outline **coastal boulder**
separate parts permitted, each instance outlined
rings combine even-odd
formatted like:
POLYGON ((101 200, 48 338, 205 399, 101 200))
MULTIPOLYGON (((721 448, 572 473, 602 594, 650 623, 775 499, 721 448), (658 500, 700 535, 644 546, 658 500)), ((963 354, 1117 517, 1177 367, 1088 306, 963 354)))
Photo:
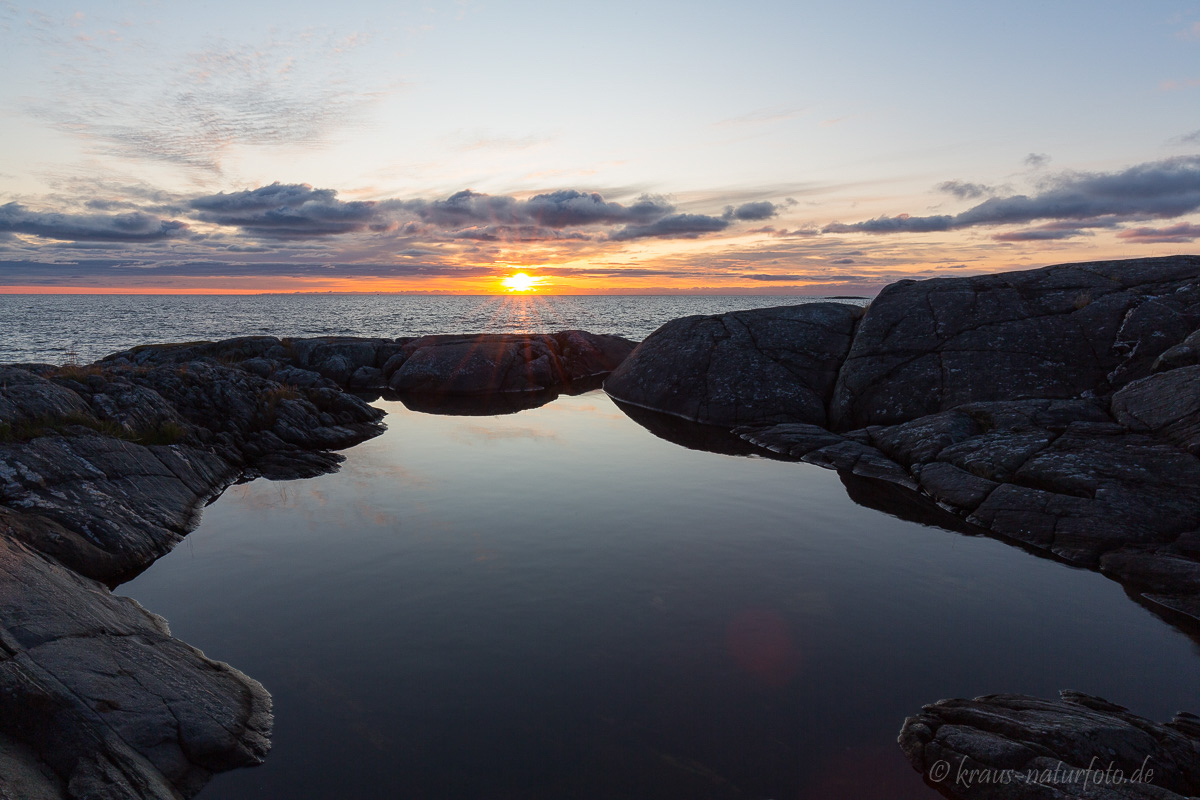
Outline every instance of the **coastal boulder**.
POLYGON ((615 335, 592 334, 584 331, 572 330, 552 335, 558 346, 563 373, 569 382, 610 373, 620 365, 636 347, 637 343, 615 335))
POLYGON ((557 344, 551 336, 483 335, 479 336, 423 336, 406 346, 407 358, 389 379, 390 389, 400 392, 435 393, 453 395, 474 395, 518 391, 541 391, 561 382, 561 368, 557 356, 557 344))
POLYGON ((617 400, 699 422, 727 426, 790 422, 827 426, 827 404, 843 360, 849 349, 862 308, 842 303, 813 303, 677 319, 664 325, 648 337, 605 381, 605 390, 617 400))
POLYGON ((1200 327, 1200 256, 1174 257, 1086 263, 983 276, 899 282, 886 287, 870 305, 838 378, 830 409, 832 427, 845 431, 873 424, 896 424, 972 402, 1034 398, 1073 398, 1087 393, 1103 395, 1148 374, 1159 356, 1200 327))
POLYGON ((636 345, 620 337, 597 335, 581 331, 566 331, 556 334, 531 334, 431 335, 410 341, 384 363, 382 372, 392 390, 403 393, 437 394, 449 396, 482 395, 513 392, 536 392, 565 387, 585 378, 609 373, 636 345))

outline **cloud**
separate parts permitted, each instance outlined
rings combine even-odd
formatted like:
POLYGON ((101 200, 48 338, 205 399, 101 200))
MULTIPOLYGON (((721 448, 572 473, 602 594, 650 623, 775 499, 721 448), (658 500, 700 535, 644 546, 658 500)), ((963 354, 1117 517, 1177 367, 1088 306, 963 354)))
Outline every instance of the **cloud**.
POLYGON ((1118 238, 1139 243, 1184 243, 1193 241, 1200 237, 1200 225, 1183 222, 1174 225, 1162 228, 1141 227, 1124 230, 1117 234, 1118 238))
POLYGON ((914 232, 938 232, 951 230, 954 226, 954 217, 947 215, 920 217, 913 217, 907 214, 902 214, 892 217, 881 217, 853 224, 831 223, 821 230, 825 233, 841 233, 856 232, 879 233, 914 232))
POLYGON ((739 278, 761 282, 826 282, 832 280, 842 281, 873 280, 871 276, 843 275, 835 273, 827 274, 790 274, 768 273, 748 273, 737 276, 739 278))
POLYGON ((1168 143, 1176 145, 1195 145, 1200 144, 1200 130, 1197 130, 1190 133, 1178 136, 1171 139, 1168 143))
POLYGON ((665 217, 674 210, 674 206, 661 197, 643 195, 628 206, 619 203, 606 201, 597 192, 586 193, 575 190, 562 190, 537 195, 523 201, 505 195, 493 196, 464 189, 443 200, 426 200, 396 201, 395 206, 414 215, 421 220, 441 228, 452 229, 472 225, 535 225, 557 228, 573 226, 627 224, 647 224, 665 217))
POLYGON ((17 203, 11 202, 0 207, 0 232, 28 234, 51 239, 84 242, 148 242, 184 236, 188 231, 188 224, 175 220, 166 220, 141 212, 118 214, 76 214, 32 211, 17 203))
POLYGON ((1169 219, 1200 209, 1200 156, 1184 156, 1134 166, 1116 173, 1065 172, 1042 182, 1042 191, 1034 196, 1014 195, 990 198, 959 214, 916 217, 903 214, 847 224, 834 222, 823 229, 827 233, 865 232, 870 233, 926 232, 955 230, 973 227, 1024 224, 1040 220, 1071 220, 1084 223, 1127 221, 1141 219, 1169 219))
POLYGON ((937 185, 937 190, 953 195, 960 199, 973 199, 987 195, 992 193, 993 189, 989 186, 975 183, 953 180, 943 182, 937 185))
POLYGON ((128 28, 125 40, 80 42, 76 35, 47 30, 47 49, 55 53, 56 84, 48 95, 29 104, 25 110, 60 131, 82 139, 89 148, 103 155, 166 163, 220 174, 224 157, 236 146, 319 146, 325 144, 336 130, 361 119, 366 107, 395 87, 365 85, 351 79, 346 68, 353 57, 343 38, 302 34, 290 40, 274 37, 260 44, 217 43, 207 50, 187 53, 164 52, 161 41, 138 38, 128 28), (155 60, 156 68, 148 72, 143 64, 128 56, 133 50, 155 60))
POLYGON ((760 221, 772 218, 779 213, 779 206, 769 201, 746 202, 736 207, 730 206, 726 207, 723 218, 731 220, 748 221, 760 221))
POLYGON ((1023 161, 1024 165, 1032 169, 1039 169, 1047 165, 1050 161, 1050 156, 1046 154, 1029 153, 1023 161))
POLYGON ((612 234, 609 238, 613 241, 625 241, 646 238, 695 238, 703 234, 724 231, 731 223, 727 220, 710 216, 684 213, 671 215, 649 224, 628 226, 612 234))
POLYGON ((1080 236, 1093 235, 1088 231, 1076 228, 1056 229, 1035 228, 997 234, 993 238, 998 241, 1014 242, 1033 241, 1047 241, 1062 240, 1080 236))
POLYGON ((380 217, 375 203, 370 201, 341 201, 336 198, 336 190, 316 189, 306 184, 274 184, 256 189, 197 197, 188 204, 199 220, 225 226, 236 226, 250 233, 275 238, 313 238, 368 230, 387 230, 391 224, 380 217))

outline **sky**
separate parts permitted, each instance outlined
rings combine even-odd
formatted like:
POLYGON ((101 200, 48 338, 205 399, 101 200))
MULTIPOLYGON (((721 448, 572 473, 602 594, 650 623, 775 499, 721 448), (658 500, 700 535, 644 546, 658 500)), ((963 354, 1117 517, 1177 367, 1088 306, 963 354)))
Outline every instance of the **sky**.
POLYGON ((978 274, 1067 262, 1199 252, 1200 233, 1200 2, 802 2, 404 2, 95 2, 0 4, 0 292, 503 292, 505 277, 526 272, 545 293, 872 294, 896 279, 978 274))

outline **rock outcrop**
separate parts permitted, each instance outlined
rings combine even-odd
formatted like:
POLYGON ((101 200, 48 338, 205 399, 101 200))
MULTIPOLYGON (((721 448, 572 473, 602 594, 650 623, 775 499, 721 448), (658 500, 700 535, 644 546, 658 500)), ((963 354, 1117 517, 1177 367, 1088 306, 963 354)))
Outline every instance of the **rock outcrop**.
POLYGON ((671 321, 650 335, 605 382, 605 390, 618 401, 702 423, 722 426, 794 421, 826 426, 828 404, 841 366, 849 350, 861 308, 836 302, 739 311, 716 316, 693 316, 671 321))
POLYGON ((226 364, 235 364, 257 376, 300 388, 338 388, 362 391, 389 389, 400 394, 445 397, 481 396, 571 389, 574 385, 610 373, 637 345, 620 337, 572 330, 551 334, 519 334, 436 335, 413 338, 326 337, 284 340, 273 337, 246 337, 222 341, 144 346, 108 356, 102 363, 138 366, 214 359, 226 364))
POLYGON ((1064 691, 1060 700, 1053 701, 1018 695, 992 695, 969 700, 945 700, 924 707, 922 714, 907 718, 899 736, 900 746, 915 769, 944 796, 958 800, 994 800, 1007 797, 1052 800, 1075 797, 1093 800, 1179 800, 1200 795, 1200 717, 1182 712, 1168 723, 1154 723, 1102 698, 1064 691))
POLYGON ((608 374, 622 362, 635 347, 634 343, 616 336, 598 335, 580 331, 568 331, 552 335, 521 335, 427 336, 407 342, 382 366, 382 375, 390 389, 402 394, 414 393, 447 396, 475 396, 519 392, 539 392, 572 385, 585 379, 608 374))
POLYGON ((898 282, 885 288, 870 306, 837 379, 831 408, 832 428, 850 430, 874 424, 896 424, 968 403, 1039 398, 1066 399, 1086 394, 1100 396, 1149 373, 1157 358, 1200 327, 1200 256, 1085 263, 985 276, 898 282))
POLYGON ((200 507, 234 481, 262 475, 279 479, 314 475, 336 467, 342 457, 329 450, 350 446, 381 431, 381 412, 335 388, 287 386, 218 360, 235 348, 257 359, 264 341, 249 340, 205 354, 181 347, 144 350, 152 356, 85 367, 12 366, 0 368, 0 598, 0 796, 107 799, 191 797, 214 772, 260 763, 270 748, 271 698, 257 682, 172 637, 164 621, 106 587, 129 578, 169 551, 195 524, 200 507))

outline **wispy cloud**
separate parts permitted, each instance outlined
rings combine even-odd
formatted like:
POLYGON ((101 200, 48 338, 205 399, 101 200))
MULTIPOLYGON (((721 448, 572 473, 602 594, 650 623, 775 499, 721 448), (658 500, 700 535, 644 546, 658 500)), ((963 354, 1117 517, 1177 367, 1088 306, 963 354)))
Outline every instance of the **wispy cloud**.
POLYGON ((954 196, 960 199, 973 199, 994 193, 992 187, 982 184, 954 180, 942 182, 936 186, 937 190, 954 196))
POLYGON ((129 42, 115 35, 100 40, 69 29, 45 21, 40 28, 44 46, 57 54, 56 81, 39 99, 27 101, 26 110, 61 132, 83 139, 96 154, 136 160, 162 162, 218 174, 228 153, 237 146, 324 145, 339 128, 357 123, 368 105, 394 87, 360 85, 345 67, 361 40, 352 37, 309 34, 252 45, 215 42, 205 50, 183 54, 155 54, 161 65, 153 74, 125 57, 131 51, 156 50, 154 42, 129 42))
POLYGON ((1200 239, 1200 225, 1185 222, 1161 228, 1141 227, 1133 228, 1122 231, 1116 235, 1121 239, 1145 243, 1185 243, 1200 239))

